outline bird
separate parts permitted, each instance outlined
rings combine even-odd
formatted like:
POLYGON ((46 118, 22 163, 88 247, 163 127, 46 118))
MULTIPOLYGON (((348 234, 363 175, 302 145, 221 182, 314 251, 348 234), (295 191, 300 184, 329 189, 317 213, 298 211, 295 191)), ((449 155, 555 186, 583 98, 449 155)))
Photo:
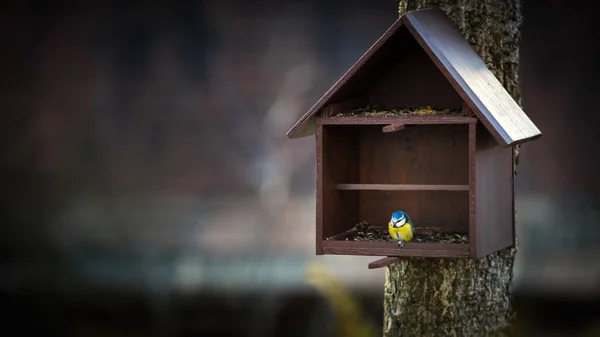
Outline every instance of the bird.
POLYGON ((392 214, 392 216, 388 225, 388 229, 391 236, 396 242, 399 247, 403 247, 405 242, 411 241, 415 234, 415 230, 411 220, 409 216, 405 212, 401 211, 397 211, 392 214))

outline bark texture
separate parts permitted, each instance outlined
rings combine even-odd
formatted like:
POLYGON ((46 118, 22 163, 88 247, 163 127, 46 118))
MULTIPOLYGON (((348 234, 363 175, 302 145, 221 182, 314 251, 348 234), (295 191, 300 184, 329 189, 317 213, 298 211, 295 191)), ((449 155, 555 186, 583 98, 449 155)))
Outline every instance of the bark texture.
MULTIPOLYGON (((388 266, 386 274, 384 308, 384 336, 425 336, 506 335, 513 315, 511 308, 511 289, 514 259, 517 251, 516 247, 498 252, 481 259, 410 259, 388 266)), ((521 103, 518 70, 521 16, 521 0, 400 0, 399 8, 400 16, 408 11, 429 8, 440 8, 456 23, 465 37, 517 102, 521 103)))

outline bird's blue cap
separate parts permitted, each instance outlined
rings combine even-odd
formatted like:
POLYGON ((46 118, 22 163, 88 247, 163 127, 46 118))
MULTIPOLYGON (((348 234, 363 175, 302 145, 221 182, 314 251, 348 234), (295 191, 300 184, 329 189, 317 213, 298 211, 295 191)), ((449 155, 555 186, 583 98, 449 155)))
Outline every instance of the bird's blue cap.
POLYGON ((401 219, 402 217, 406 217, 406 214, 402 211, 397 211, 392 214, 392 219, 401 219))

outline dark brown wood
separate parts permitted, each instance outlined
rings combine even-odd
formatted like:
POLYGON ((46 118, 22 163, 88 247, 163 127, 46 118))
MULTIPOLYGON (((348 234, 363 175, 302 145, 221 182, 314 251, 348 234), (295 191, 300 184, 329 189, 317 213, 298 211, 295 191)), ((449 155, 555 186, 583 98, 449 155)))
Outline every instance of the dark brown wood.
POLYGON ((287 133, 288 137, 295 138, 311 135, 314 131, 314 118, 325 105, 345 101, 362 94, 368 93, 370 104, 401 105, 413 103, 417 105, 446 105, 446 107, 459 107, 459 96, 483 123, 499 143, 505 146, 513 145, 539 138, 542 134, 522 110, 460 33, 457 27, 441 10, 435 9, 408 12, 395 22, 368 50, 287 133))
MULTIPOLYGON (((468 185, 468 125, 419 125, 407 129, 400 133, 383 134, 377 128, 369 126, 360 127, 360 184, 468 185)), ((468 226, 468 196, 467 192, 445 191, 376 191, 362 190, 359 197, 360 219, 377 226, 387 224, 390 214, 399 209, 405 210, 417 225, 432 227, 443 227, 466 230, 468 226)))
POLYGON ((382 130, 385 134, 386 133, 394 132, 402 130, 406 128, 406 125, 403 123, 394 123, 396 124, 391 124, 383 127, 382 130))
POLYGON ((513 145, 541 137, 541 132, 517 104, 480 57, 463 37, 458 28, 444 12, 438 9, 428 9, 426 10, 409 12, 400 19, 409 29, 414 36, 468 105, 485 125, 499 143, 505 146, 513 145))
POLYGON ((481 257, 514 244, 514 145, 540 137, 541 133, 506 91, 460 33, 452 21, 440 10, 425 10, 408 13, 392 25, 383 35, 288 132, 290 139, 316 134, 317 177, 316 254, 369 255, 395 257, 481 257), (407 212, 417 227, 433 227, 443 230, 469 230, 471 242, 467 245, 427 244, 411 242, 400 250, 395 244, 346 240, 351 234, 343 234, 360 221, 385 228, 392 212, 398 210, 407 212), (406 106, 430 106, 436 109, 463 109, 463 114, 392 116, 336 116, 343 112, 363 107, 369 104, 391 107, 406 106), (324 240, 336 236, 334 241, 324 240))
POLYGON ((462 102, 461 98, 423 49, 410 33, 406 27, 399 27, 397 33, 396 59, 386 72, 368 91, 370 103, 374 105, 387 106, 430 106, 440 108, 452 108, 459 109, 462 102))
POLYGON ((432 116, 410 116, 402 117, 398 116, 382 117, 342 117, 320 118, 316 118, 316 124, 321 125, 387 125, 391 124, 418 125, 452 124, 464 124, 477 123, 477 119, 473 117, 463 116, 453 116, 436 115, 432 116))
POLYGON ((323 108, 321 116, 326 117, 334 116, 340 113, 348 111, 365 107, 369 104, 368 96, 364 95, 346 101, 335 103, 329 104, 323 108))
POLYGON ((406 184, 338 184, 336 189, 343 190, 368 190, 391 191, 469 191, 469 185, 428 185, 406 184))
POLYGON ((468 192, 444 191, 360 191, 360 200, 359 209, 360 219, 366 221, 370 224, 377 226, 381 226, 387 224, 392 213, 398 210, 403 210, 409 215, 416 226, 433 227, 438 227, 455 230, 468 230, 468 192))
POLYGON ((476 219, 475 224, 476 256, 481 257, 512 245, 514 240, 513 177, 513 168, 512 163, 513 151, 512 147, 507 148, 498 146, 487 130, 479 123, 476 132, 477 136, 475 174, 475 183, 476 187, 475 198, 476 219))
POLYGON ((409 242, 405 243, 404 247, 399 247, 394 243, 367 242, 347 241, 323 241, 323 250, 325 254, 353 255, 376 256, 403 257, 470 257, 469 245, 453 244, 414 243, 409 242))
POLYGON ((510 247, 514 247, 516 244, 516 222, 515 215, 516 217, 515 210, 516 210, 515 205, 515 169, 516 171, 515 164, 515 157, 516 153, 515 148, 513 145, 512 149, 512 155, 511 166, 513 169, 511 176, 511 188, 512 204, 511 209, 512 213, 511 222, 511 243, 510 247))
POLYGON ((391 264, 393 264, 401 260, 403 258, 397 257, 386 257, 372 262, 368 264, 368 269, 375 269, 385 267, 391 264))
POLYGON ((322 196, 320 202, 322 210, 322 231, 318 239, 323 239, 343 232, 349 229, 358 222, 358 191, 338 191, 337 184, 358 181, 358 140, 356 128, 347 126, 320 126, 316 127, 321 130, 322 153, 321 164, 321 180, 322 196))
POLYGON ((478 246, 476 236, 477 231, 476 224, 476 210, 477 212, 476 203, 477 183, 476 170, 476 124, 470 124, 469 127, 469 183, 469 238, 471 257, 476 258, 478 246))
POLYGON ((317 125, 315 134, 316 150, 316 255, 322 255, 323 253, 322 245, 323 235, 323 181, 322 179, 324 170, 323 169, 323 159, 324 155, 323 146, 323 125, 317 125))
POLYGON ((476 117, 472 110, 469 108, 467 103, 463 101, 462 105, 463 115, 471 117, 476 117))

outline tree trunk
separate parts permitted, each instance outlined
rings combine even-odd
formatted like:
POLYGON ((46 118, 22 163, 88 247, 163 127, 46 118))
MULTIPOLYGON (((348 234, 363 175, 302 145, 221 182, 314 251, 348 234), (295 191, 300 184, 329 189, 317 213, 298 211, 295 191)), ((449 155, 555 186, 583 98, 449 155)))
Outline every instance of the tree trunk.
MULTIPOLYGON (((384 306, 384 336, 429 336, 500 335, 507 329, 513 315, 511 308, 511 288, 514 260, 517 247, 498 252, 481 259, 441 259, 433 258, 421 259, 413 258, 388 266, 386 274, 384 306)), ((508 91, 520 105, 521 96, 519 87, 518 66, 521 17, 521 0, 400 0, 399 8, 400 16, 408 11, 429 8, 440 8, 456 23, 465 37, 508 91)))

